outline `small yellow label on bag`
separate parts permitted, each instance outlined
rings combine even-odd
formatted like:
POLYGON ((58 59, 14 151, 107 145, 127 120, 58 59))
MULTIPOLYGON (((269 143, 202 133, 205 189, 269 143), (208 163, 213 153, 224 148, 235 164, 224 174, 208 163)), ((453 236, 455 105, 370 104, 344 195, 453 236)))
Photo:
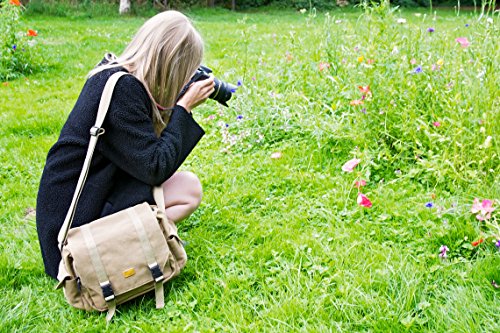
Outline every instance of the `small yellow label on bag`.
POLYGON ((131 269, 128 269, 124 271, 122 272, 124 273, 122 273, 125 278, 131 277, 132 276, 136 274, 134 273, 136 273, 134 268, 129 268, 131 269))

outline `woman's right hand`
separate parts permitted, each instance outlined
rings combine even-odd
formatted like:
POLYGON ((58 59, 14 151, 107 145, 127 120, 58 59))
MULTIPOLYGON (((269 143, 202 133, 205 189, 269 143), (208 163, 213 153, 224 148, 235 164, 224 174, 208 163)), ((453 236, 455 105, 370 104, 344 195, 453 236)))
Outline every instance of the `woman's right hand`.
POLYGON ((192 83, 183 96, 179 99, 180 100, 176 103, 184 108, 190 113, 192 109, 205 102, 208 97, 214 92, 214 78, 212 75, 210 78, 192 83))

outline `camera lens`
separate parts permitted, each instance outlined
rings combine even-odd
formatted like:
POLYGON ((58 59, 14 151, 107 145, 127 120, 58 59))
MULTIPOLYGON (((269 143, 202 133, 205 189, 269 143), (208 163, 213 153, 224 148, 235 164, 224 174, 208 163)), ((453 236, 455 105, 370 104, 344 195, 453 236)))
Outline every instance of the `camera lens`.
POLYGON ((216 101, 225 106, 228 106, 226 102, 230 99, 231 99, 232 95, 236 90, 237 87, 231 84, 222 81, 216 78, 214 78, 214 87, 215 91, 208 97, 216 101))

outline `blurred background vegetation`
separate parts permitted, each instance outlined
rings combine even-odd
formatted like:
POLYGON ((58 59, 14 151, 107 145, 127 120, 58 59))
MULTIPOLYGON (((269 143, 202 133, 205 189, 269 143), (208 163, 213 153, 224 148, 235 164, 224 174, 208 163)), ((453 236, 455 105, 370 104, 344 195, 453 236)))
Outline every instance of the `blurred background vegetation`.
MULTIPOLYGON (((269 6, 281 8, 299 9, 306 8, 315 8, 319 10, 327 10, 339 7, 359 6, 365 0, 130 0, 131 8, 130 13, 134 15, 148 15, 155 11, 169 9, 183 9, 201 7, 212 7, 239 10, 250 10, 269 6)), ((70 12, 75 9, 91 12, 93 8, 98 7, 101 14, 106 14, 117 13, 120 0, 23 0, 22 3, 27 7, 28 12, 51 15, 61 16, 65 16, 70 12)), ((395 6, 408 7, 455 7, 477 9, 488 6, 495 8, 499 7, 495 0, 392 0, 391 4, 395 6)), ((369 3, 377 3, 381 1, 366 1, 369 3)))

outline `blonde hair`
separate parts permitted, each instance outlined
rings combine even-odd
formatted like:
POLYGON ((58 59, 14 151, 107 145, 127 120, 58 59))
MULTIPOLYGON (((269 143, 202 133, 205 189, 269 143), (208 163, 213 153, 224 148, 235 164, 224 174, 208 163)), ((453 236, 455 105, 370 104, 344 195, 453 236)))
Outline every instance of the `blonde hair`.
POLYGON ((176 99, 181 90, 187 83, 201 63, 203 56, 203 41, 199 34, 186 16, 176 11, 166 11, 156 15, 145 22, 121 55, 113 59, 110 63, 95 68, 88 74, 91 76, 105 69, 122 66, 126 68, 145 85, 152 100, 153 112, 153 121, 156 134, 159 135, 166 125, 170 116, 171 108, 175 105, 176 99))

